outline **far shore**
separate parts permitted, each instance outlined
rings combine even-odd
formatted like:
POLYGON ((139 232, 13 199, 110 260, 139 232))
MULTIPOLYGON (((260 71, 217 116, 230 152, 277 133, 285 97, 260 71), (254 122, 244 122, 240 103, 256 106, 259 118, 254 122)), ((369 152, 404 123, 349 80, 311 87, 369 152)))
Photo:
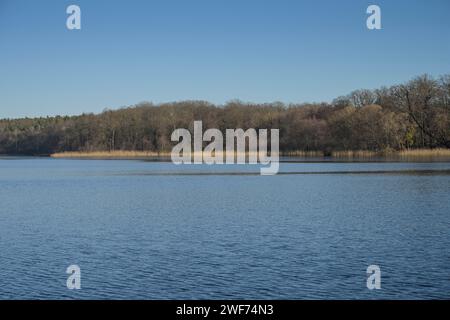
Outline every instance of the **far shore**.
POLYGON ((64 152, 51 154, 50 157, 55 158, 120 158, 166 158, 171 156, 171 152, 163 152, 141 151, 90 151, 86 152, 64 152))
MULTIPOLYGON (((383 158, 408 159, 414 158, 421 159, 426 159, 443 158, 450 159, 450 149, 410 149, 398 151, 393 150, 377 151, 366 151, 362 150, 356 151, 334 151, 326 153, 321 151, 299 151, 281 152, 279 156, 286 157, 297 157, 314 158, 329 157, 339 159, 358 159, 383 158)), ((171 152, 137 151, 117 151, 102 151, 70 152, 64 152, 51 154, 50 157, 55 158, 70 158, 74 159, 78 158, 101 159, 115 159, 150 158, 171 158, 171 152)), ((223 156, 227 155, 224 151, 223 156)), ((246 156, 250 155, 247 151, 246 156)))

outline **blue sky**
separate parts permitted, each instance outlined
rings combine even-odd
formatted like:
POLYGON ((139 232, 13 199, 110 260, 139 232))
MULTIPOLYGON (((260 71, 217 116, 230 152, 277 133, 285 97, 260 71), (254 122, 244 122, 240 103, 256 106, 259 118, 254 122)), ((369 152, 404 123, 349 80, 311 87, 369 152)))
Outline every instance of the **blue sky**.
POLYGON ((334 0, 297 1, 277 0, 160 0, 156 1, 58 0, 27 1, 21 0, 0 0, 0 118, 13 117, 79 114, 85 112, 100 112, 107 107, 112 109, 145 101, 164 102, 191 99, 206 100, 221 104, 233 99, 257 102, 303 102, 326 101, 360 88, 372 88, 399 83, 424 73, 436 75, 450 73, 450 0, 398 0, 394 1, 334 0), (371 4, 378 4, 382 11, 382 30, 369 31, 366 27, 366 9, 371 4), (82 14, 82 29, 71 31, 66 28, 66 7, 71 4, 79 4, 82 14))

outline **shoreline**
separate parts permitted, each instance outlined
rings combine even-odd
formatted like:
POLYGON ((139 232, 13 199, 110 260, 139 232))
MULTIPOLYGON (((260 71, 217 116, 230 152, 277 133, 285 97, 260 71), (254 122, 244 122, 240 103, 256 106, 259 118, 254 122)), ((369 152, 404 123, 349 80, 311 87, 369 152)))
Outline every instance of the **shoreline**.
MULTIPOLYGON (((362 150, 356 151, 334 151, 327 153, 320 151, 298 151, 280 152, 279 156, 285 158, 301 158, 308 159, 312 161, 315 159, 345 161, 372 161, 382 160, 405 161, 421 160, 440 161, 450 162, 450 149, 408 149, 410 150, 392 151, 366 151, 362 150)), ((164 160, 171 159, 171 152, 137 151, 91 151, 87 152, 63 152, 51 154, 0 154, 0 159, 5 158, 24 158, 31 157, 61 159, 97 159, 124 160, 141 159, 164 160)), ((224 158, 227 152, 222 152, 224 158)), ((246 156, 250 156, 247 151, 246 156)))
MULTIPOLYGON (((445 159, 450 160, 450 149, 408 149, 410 150, 392 151, 379 151, 381 152, 360 150, 358 151, 333 151, 327 154, 321 151, 300 151, 280 152, 280 157, 290 157, 294 158, 298 157, 307 158, 321 158, 344 159, 372 159, 376 158, 395 159, 399 160, 404 159, 445 159)), ((124 159, 155 158, 164 159, 171 158, 171 152, 137 151, 92 151, 88 152, 63 152, 40 156, 61 159, 124 159)), ((226 157, 226 151, 222 154, 226 157)), ((247 151, 246 156, 250 155, 247 151)))

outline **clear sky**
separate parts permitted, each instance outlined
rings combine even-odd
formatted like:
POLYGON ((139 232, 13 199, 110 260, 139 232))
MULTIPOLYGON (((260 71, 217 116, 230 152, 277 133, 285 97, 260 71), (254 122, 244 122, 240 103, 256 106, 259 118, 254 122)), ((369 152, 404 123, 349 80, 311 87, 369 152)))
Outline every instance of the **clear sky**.
POLYGON ((107 107, 112 109, 145 101, 164 102, 191 99, 206 100, 221 104, 233 99, 256 102, 299 102, 330 101, 334 98, 360 88, 372 88, 399 83, 424 73, 435 75, 450 73, 450 0, 373 0, 311 0, 305 1, 269 0, 127 0, 44 0, 40 1, 0 0, 0 118, 12 117, 79 114, 85 112, 100 112, 107 107), (379 4, 382 14, 382 30, 368 30, 366 26, 366 10, 369 4, 379 4), (66 7, 71 4, 79 5, 82 13, 82 30, 71 30, 66 29, 66 7))

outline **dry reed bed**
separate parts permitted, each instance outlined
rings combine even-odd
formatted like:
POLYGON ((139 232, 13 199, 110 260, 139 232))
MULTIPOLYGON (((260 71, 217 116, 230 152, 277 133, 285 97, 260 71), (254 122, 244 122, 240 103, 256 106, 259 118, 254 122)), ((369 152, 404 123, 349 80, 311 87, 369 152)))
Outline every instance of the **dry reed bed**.
MULTIPOLYGON (((450 149, 408 149, 399 151, 392 150, 378 151, 367 151, 363 150, 351 151, 335 151, 331 152, 331 156, 337 158, 363 158, 386 157, 413 158, 433 158, 446 157, 450 158, 450 149)), ((90 151, 88 152, 65 152, 52 154, 51 157, 56 158, 137 158, 160 157, 171 157, 171 152, 135 151, 90 151)), ((283 152, 279 155, 289 157, 323 157, 325 152, 319 151, 305 151, 299 150, 297 151, 283 152)), ((245 152, 246 156, 254 155, 254 153, 245 152)), ((226 152, 223 152, 221 156, 226 157, 226 152)), ((198 154, 193 152, 192 152, 192 157, 198 154)), ((239 154, 235 152, 234 155, 236 156, 239 154)))

